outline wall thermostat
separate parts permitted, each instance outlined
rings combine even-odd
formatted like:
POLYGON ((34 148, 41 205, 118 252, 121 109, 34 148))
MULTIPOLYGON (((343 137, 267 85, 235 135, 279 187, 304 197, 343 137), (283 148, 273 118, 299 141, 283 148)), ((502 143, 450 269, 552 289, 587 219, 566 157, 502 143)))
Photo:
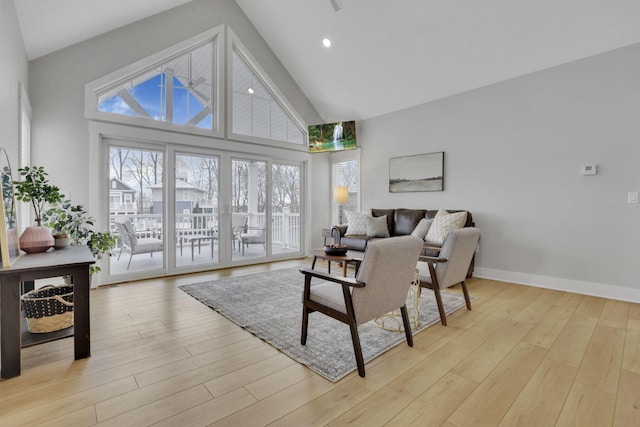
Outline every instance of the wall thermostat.
POLYGON ((593 164, 594 165, 583 165, 582 168, 582 175, 596 175, 597 173, 597 165, 593 164))

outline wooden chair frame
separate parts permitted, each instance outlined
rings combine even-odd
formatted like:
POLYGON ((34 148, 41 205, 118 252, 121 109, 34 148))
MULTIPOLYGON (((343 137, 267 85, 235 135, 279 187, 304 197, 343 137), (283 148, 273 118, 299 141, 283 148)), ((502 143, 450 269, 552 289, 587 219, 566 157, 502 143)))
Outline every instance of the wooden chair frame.
MULTIPOLYGON (((303 297, 303 308, 302 323, 301 344, 305 346, 306 342, 308 329, 308 318, 310 313, 317 311, 348 325, 350 329, 356 360, 359 376, 365 377, 365 366, 361 348, 356 319, 354 311, 350 287, 356 288, 365 287, 366 283, 359 281, 354 278, 349 278, 332 275, 306 268, 301 268, 300 272, 304 274, 305 278, 303 297), (312 277, 318 278, 337 283, 342 286, 343 293, 347 314, 343 313, 334 309, 310 300, 310 295, 311 281, 312 277)), ((406 304, 400 308, 407 342, 410 347, 413 347, 412 333, 406 306, 406 304)))

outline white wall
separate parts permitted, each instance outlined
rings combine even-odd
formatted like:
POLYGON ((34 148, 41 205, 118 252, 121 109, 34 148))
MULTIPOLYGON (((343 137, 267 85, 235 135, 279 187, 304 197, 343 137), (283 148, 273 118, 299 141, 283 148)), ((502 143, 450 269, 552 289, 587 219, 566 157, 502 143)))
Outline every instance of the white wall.
POLYGON ((45 166, 53 181, 70 194, 74 201, 88 205, 90 191, 95 191, 97 184, 81 178, 89 175, 89 141, 88 122, 84 117, 84 84, 198 34, 224 23, 229 25, 289 101, 305 120, 312 122, 318 121, 318 114, 234 1, 230 0, 198 0, 83 42, 30 62, 31 101, 33 105, 33 142, 32 163, 45 166))
MULTIPOLYGON (((98 78, 184 40, 224 23, 230 27, 288 100, 307 123, 320 123, 321 119, 306 97, 241 10, 233 0, 198 0, 121 28, 30 62, 33 112, 33 164, 44 165, 51 177, 75 202, 90 206, 90 191, 96 191, 98 184, 82 177, 89 177, 90 159, 88 122, 84 117, 84 85, 98 78)), ((322 211, 311 209, 307 214, 311 236, 320 235, 320 224, 325 225, 322 211)), ((251 145, 230 142, 229 149, 253 152, 251 145)))
POLYGON ((18 137, 19 121, 19 111, 18 94, 19 82, 22 82, 28 89, 28 63, 21 32, 17 23, 17 17, 13 0, 0 0, 0 58, 2 58, 2 66, 0 66, 0 147, 4 147, 9 155, 12 168, 17 172, 19 145, 18 137))
POLYGON ((362 122, 358 137, 362 148, 363 208, 380 207, 468 209, 483 234, 476 265, 476 275, 640 302, 640 283, 637 266, 640 254, 640 204, 627 204, 627 192, 640 190, 640 44, 618 50, 362 122), (388 193, 388 162, 390 157, 445 151, 445 192, 388 193), (597 176, 581 176, 581 165, 598 164, 597 176))

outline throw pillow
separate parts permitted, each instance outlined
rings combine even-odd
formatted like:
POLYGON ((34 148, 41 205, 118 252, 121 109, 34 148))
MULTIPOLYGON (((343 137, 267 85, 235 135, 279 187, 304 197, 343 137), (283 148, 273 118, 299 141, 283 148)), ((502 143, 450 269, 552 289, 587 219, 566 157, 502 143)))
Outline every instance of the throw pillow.
POLYGON ((433 220, 433 222, 426 235, 425 241, 439 244, 443 244, 449 231, 463 227, 466 221, 467 212, 461 212, 451 213, 451 214, 444 210, 439 210, 433 220))
POLYGON ((347 221, 347 229, 344 235, 367 235, 367 224, 368 216, 357 212, 351 211, 344 211, 347 221))
POLYGON ((387 223, 387 216, 385 215, 380 217, 373 217, 367 218, 367 237, 389 237, 389 233, 387 223))
POLYGON ((423 240, 424 240, 434 220, 432 219, 423 218, 420 221, 412 232, 411 235, 419 238, 423 240))

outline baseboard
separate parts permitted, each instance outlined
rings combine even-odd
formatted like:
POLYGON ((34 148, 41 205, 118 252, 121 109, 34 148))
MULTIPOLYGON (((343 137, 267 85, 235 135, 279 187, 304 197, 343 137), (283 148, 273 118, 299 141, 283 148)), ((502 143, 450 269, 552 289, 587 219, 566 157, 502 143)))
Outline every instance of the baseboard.
POLYGON ((635 289, 590 282, 537 275, 513 272, 475 266, 473 277, 475 277, 508 282, 543 288, 563 291, 618 300, 632 302, 636 303, 640 302, 640 289, 635 289))

